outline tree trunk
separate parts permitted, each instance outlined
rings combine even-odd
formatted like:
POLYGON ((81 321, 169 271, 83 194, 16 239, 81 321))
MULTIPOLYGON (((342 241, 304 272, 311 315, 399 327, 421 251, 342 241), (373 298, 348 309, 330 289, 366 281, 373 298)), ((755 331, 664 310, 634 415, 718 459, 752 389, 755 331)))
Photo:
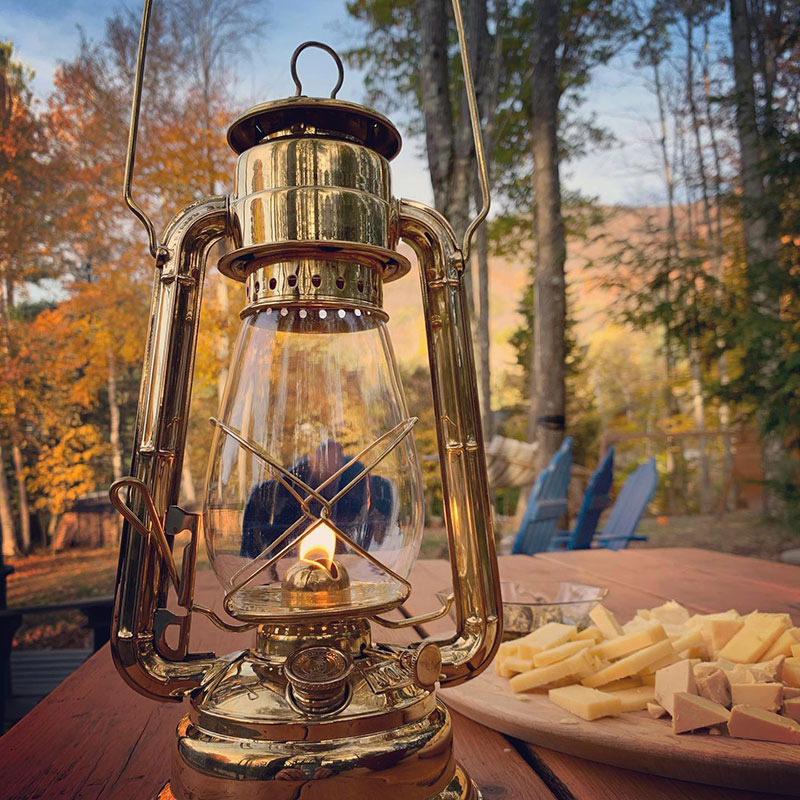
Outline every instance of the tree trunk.
POLYGON ((123 477, 123 457, 120 433, 120 408, 117 394, 116 373, 116 367, 113 354, 108 352, 107 392, 109 407, 109 439, 111 447, 112 463, 112 471, 115 482, 123 477))
POLYGON ((2 536, 2 553, 4 558, 14 556, 18 554, 15 532, 14 520, 10 493, 5 470, 2 445, 0 445, 0 525, 2 536))
MULTIPOLYGON (((659 145, 662 159, 662 169, 667 196, 667 244, 668 268, 671 269, 673 260, 678 254, 678 245, 674 195, 675 191, 674 180, 667 142, 666 106, 658 61, 654 59, 652 63, 660 127, 659 145)), ((666 450, 667 492, 667 507, 670 515, 678 512, 678 494, 682 487, 684 475, 682 445, 680 440, 667 440, 666 450)), ((675 356, 672 330, 666 324, 664 335, 665 401, 669 417, 676 417, 680 411, 677 399, 672 389, 675 356)), ((668 305, 672 302, 669 279, 664 281, 664 300, 668 305)))
POLYGON ((561 210, 558 141, 558 108, 560 99, 556 53, 559 41, 560 3, 556 0, 536 0, 534 29, 532 34, 531 131, 534 168, 534 196, 536 207, 536 264, 534 278, 534 333, 532 370, 535 388, 532 407, 534 415, 540 469, 545 467, 562 442, 565 428, 565 359, 566 291, 565 271, 566 249, 565 230, 561 210))
MULTIPOLYGON (((765 317, 774 319, 779 316, 779 299, 770 288, 770 277, 776 268, 777 244, 772 227, 770 204, 766 195, 760 137, 757 122, 753 70, 751 55, 751 37, 746 0, 730 0, 730 9, 735 91, 735 117, 741 157, 741 183, 742 217, 750 298, 756 311, 765 317)), ((777 516, 784 511, 784 503, 776 488, 785 477, 787 460, 786 450, 780 432, 763 430, 761 442, 762 469, 765 481, 764 503, 765 511, 769 516, 777 516)), ((775 369, 775 363, 768 358, 762 367, 762 373, 767 383, 775 369)), ((782 344, 777 340, 771 343, 765 342, 764 352, 777 352, 782 344)))
POLYGON ((24 476, 24 462, 21 449, 17 443, 13 443, 11 449, 18 495, 18 502, 20 522, 20 539, 21 551, 26 555, 30 553, 31 549, 31 534, 30 515, 28 499, 24 476))
MULTIPOLYGON (((702 201, 703 219, 706 230, 705 241, 710 242, 713 237, 713 230, 709 192, 700 127, 700 121, 695 96, 694 64, 693 57, 693 21, 691 15, 687 13, 687 84, 686 88, 691 121, 694 137, 702 201)), ((694 337, 690 343, 690 373, 693 401, 693 412, 695 427, 699 430, 705 430, 705 402, 703 382, 703 367, 697 341, 694 337)), ((701 486, 700 491, 700 509, 703 514, 711 513, 713 505, 708 450, 708 439, 701 437, 698 444, 699 449, 701 486)), ((716 253, 714 248, 707 245, 716 274, 720 273, 720 265, 715 263, 716 253)), ((696 246, 692 241, 691 246, 696 246)))

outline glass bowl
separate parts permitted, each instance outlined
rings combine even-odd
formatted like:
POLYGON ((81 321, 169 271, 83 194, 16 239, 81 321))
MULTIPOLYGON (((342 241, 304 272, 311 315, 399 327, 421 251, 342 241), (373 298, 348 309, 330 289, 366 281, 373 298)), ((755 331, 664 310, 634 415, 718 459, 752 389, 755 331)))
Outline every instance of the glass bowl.
MULTIPOLYGON (((609 589, 592 585, 570 582, 538 582, 532 585, 516 582, 501 582, 501 589, 504 624, 503 640, 519 638, 550 622, 578 625, 579 630, 590 625, 589 612, 607 596, 609 589)), ((437 592, 438 598, 444 603, 451 590, 437 592)), ((451 608, 450 616, 455 619, 455 609, 451 608)))

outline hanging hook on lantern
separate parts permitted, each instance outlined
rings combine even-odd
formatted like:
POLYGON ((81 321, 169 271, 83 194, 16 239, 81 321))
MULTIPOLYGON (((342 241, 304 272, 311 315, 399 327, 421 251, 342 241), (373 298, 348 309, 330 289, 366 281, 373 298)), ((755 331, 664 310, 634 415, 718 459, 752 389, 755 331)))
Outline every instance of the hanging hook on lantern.
POLYGON ((317 41, 310 40, 303 43, 297 47, 292 55, 290 65, 291 76, 296 87, 295 96, 298 97, 302 96, 302 85, 297 73, 297 60, 300 54, 306 49, 313 47, 321 49, 330 55, 336 63, 338 71, 338 79, 330 95, 330 99, 335 99, 344 82, 344 68, 340 57, 334 49, 327 44, 317 41))

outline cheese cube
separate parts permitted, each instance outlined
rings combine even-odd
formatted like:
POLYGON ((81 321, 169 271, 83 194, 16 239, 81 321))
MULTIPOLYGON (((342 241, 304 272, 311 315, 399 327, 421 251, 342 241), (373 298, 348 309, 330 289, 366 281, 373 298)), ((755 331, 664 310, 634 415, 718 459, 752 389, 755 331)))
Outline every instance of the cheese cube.
POLYGON ((622 709, 621 700, 615 696, 579 685, 571 685, 560 688, 551 689, 548 694, 551 701, 562 708, 584 719, 589 721, 602 717, 620 713, 622 709))
POLYGON ((748 663, 758 661, 780 635, 788 626, 785 614, 769 614, 754 612, 746 618, 744 626, 735 634, 719 652, 718 656, 739 663, 748 663))
POLYGON ((598 603, 589 613, 590 617, 606 639, 612 639, 618 636, 622 636, 624 632, 622 628, 612 612, 608 610, 604 605, 598 603))
POLYGON ((582 650, 592 646, 592 639, 579 641, 567 642, 557 647, 549 649, 535 655, 533 661, 533 666, 537 667, 544 666, 560 661, 582 650))
POLYGON ((732 737, 752 739, 794 744, 800 744, 800 724, 792 719, 758 708, 743 706, 734 706, 728 722, 728 731, 732 737))
POLYGON ((517 640, 519 648, 519 656, 532 661, 534 656, 538 653, 558 646, 570 640, 577 632, 577 626, 552 622, 544 625, 521 639, 517 640))
POLYGON ((674 716, 674 696, 678 693, 697 694, 696 682, 693 670, 694 662, 689 660, 682 660, 670 666, 665 667, 656 672, 655 679, 655 690, 654 695, 655 701, 665 708, 670 715, 674 716))
POLYGON ((543 687, 562 679, 569 678, 575 678, 593 673, 596 663, 589 653, 587 648, 564 660, 547 666, 535 668, 517 675, 510 679, 510 686, 513 692, 521 692, 543 687))
POLYGON ((679 734, 722 723, 727 722, 731 715, 726 708, 705 698, 684 692, 679 692, 674 695, 673 720, 673 732, 679 734))
POLYGON ((505 678, 510 678, 515 674, 514 670, 510 670, 505 664, 504 659, 499 656, 497 656, 494 661, 494 665, 495 673, 499 676, 505 678))
POLYGON ((671 644, 667 638, 657 643, 629 655, 582 680, 582 684, 587 687, 594 688, 618 679, 629 677, 635 674, 649 665, 668 655, 672 648, 671 644))
POLYGON ((650 717, 657 719, 665 715, 666 715, 666 710, 661 706, 657 703, 649 702, 651 703, 647 703, 647 710, 650 717))
POLYGON ((776 713, 781 707, 783 686, 779 683, 771 683, 739 684, 735 683, 730 686, 732 705, 742 705, 760 708, 776 713))
POLYGON ((602 693, 607 693, 620 698, 622 712, 626 712, 641 711, 646 709, 647 705, 654 701, 654 687, 648 686, 641 686, 617 690, 609 692, 606 687, 603 687, 602 693))
POLYGON ((599 644, 592 649, 593 654, 606 659, 616 659, 642 649, 657 642, 668 638, 661 622, 644 622, 645 627, 636 632, 627 634, 599 644))
POLYGON ((731 704, 731 694, 730 685, 727 674, 721 669, 711 664, 701 663, 695 665, 693 669, 698 695, 729 708, 731 704))

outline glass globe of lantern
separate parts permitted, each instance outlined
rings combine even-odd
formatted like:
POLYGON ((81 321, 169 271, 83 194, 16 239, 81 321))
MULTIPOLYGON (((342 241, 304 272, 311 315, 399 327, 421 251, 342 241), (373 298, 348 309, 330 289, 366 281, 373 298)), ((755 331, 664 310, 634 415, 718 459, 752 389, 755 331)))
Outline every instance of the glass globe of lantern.
POLYGON ((226 593, 225 610, 242 621, 274 621, 309 613, 317 617, 359 615, 386 610, 400 604, 408 594, 406 579, 420 549, 423 517, 422 478, 406 404, 383 312, 358 308, 288 304, 260 309, 245 317, 237 339, 213 442, 205 490, 204 527, 210 561, 226 593))

